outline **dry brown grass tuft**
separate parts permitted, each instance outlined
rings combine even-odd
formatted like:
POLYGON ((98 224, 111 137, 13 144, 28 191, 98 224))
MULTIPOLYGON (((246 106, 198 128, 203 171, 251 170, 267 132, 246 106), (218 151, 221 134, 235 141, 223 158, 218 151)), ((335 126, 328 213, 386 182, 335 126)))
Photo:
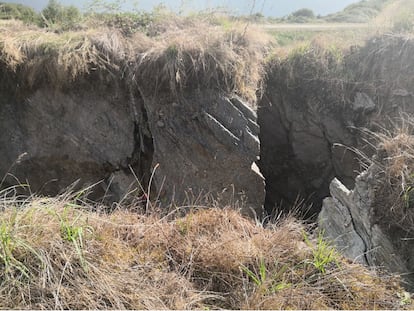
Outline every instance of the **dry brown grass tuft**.
POLYGON ((160 90, 169 89, 176 95, 186 88, 213 88, 228 92, 235 92, 249 99, 255 99, 256 93, 263 75, 263 69, 262 64, 266 46, 269 41, 267 36, 263 34, 254 36, 252 28, 245 32, 240 29, 224 30, 219 27, 206 24, 200 24, 190 28, 166 32, 160 37, 155 38, 153 47, 146 52, 137 54, 136 66, 134 71, 140 85, 144 85, 145 89, 150 91, 152 95, 156 95, 160 90))
POLYGON ((414 84, 414 78, 412 74, 412 65, 414 62, 414 44, 413 35, 401 34, 387 34, 371 37, 360 49, 355 49, 345 58, 347 71, 352 80, 361 85, 366 92, 373 94, 378 101, 377 105, 383 110, 382 114, 395 115, 395 105, 402 107, 396 111, 410 111, 410 102, 405 103, 397 100, 398 96, 392 95, 394 91, 403 90, 411 91, 414 84))
POLYGON ((120 72, 130 53, 129 45, 118 33, 107 30, 93 30, 85 32, 67 32, 60 34, 49 32, 40 29, 16 30, 10 29, 1 33, 0 40, 0 60, 8 70, 16 72, 21 76, 21 82, 31 88, 36 85, 44 83, 58 87, 69 84, 80 76, 88 74, 92 71, 103 70, 110 72, 120 72))
POLYGON ((60 87, 95 71, 109 73, 115 79, 127 79, 127 84, 136 85, 143 92, 153 95, 161 90, 176 95, 189 88, 206 87, 237 93, 249 99, 254 100, 263 75, 262 66, 265 50, 270 41, 269 37, 257 29, 243 28, 241 24, 231 29, 224 30, 220 27, 205 23, 196 23, 189 21, 174 22, 177 26, 165 29, 156 36, 148 36, 138 31, 132 36, 124 36, 115 29, 101 28, 94 28, 58 34, 41 29, 21 26, 15 28, 7 24, 2 24, 2 31, 0 35, 0 64, 8 70, 8 74, 15 72, 20 76, 20 83, 26 83, 28 88, 44 83, 60 87))
POLYGON ((53 199, 35 199, 22 207, 14 207, 12 202, 2 202, 4 210, 1 216, 0 245, 1 279, 0 308, 40 309, 182 309, 198 306, 199 293, 193 290, 192 284, 182 276, 159 266, 158 262, 151 257, 143 263, 139 261, 141 254, 135 247, 134 239, 142 238, 141 234, 157 225, 152 217, 139 217, 135 214, 122 212, 111 215, 101 215, 88 212, 80 207, 53 199))
POLYGON ((396 178, 400 177, 403 181, 407 177, 408 177, 412 174, 411 169, 412 171, 414 156, 414 136, 405 130, 401 130, 400 132, 395 134, 395 136, 391 137, 387 137, 384 135, 380 135, 382 140, 379 146, 387 155, 386 162, 387 166, 386 168, 390 178, 396 178))
POLYGON ((414 213, 413 209, 414 205, 414 120, 410 115, 404 115, 398 122, 393 124, 389 130, 383 129, 377 132, 366 131, 367 135, 371 138, 372 144, 376 149, 377 155, 374 162, 379 169, 377 194, 378 196, 378 206, 376 206, 376 216, 383 229, 393 231, 402 230, 408 233, 412 233, 414 226, 414 213))
POLYGON ((144 215, 121 210, 108 215, 91 211, 90 207, 85 207, 75 204, 75 199, 32 198, 23 202, 2 197, 0 220, 0 308, 15 309, 197 309, 205 308, 258 309, 300 308, 313 309, 330 308, 347 309, 358 308, 373 309, 402 307, 398 294, 403 293, 393 280, 377 277, 362 267, 348 263, 319 240, 313 241, 305 237, 305 228, 292 218, 286 219, 275 225, 266 227, 242 216, 239 212, 232 209, 208 209, 194 210, 183 217, 162 217, 157 214, 144 215), (334 260, 326 263, 322 273, 320 266, 316 265, 317 259, 334 254, 334 260))

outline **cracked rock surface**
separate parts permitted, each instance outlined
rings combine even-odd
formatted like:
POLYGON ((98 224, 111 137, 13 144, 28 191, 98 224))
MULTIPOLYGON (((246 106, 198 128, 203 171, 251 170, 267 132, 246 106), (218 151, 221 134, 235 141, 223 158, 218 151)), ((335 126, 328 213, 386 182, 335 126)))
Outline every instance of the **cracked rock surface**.
POLYGON ((264 181, 262 176, 253 170, 252 166, 258 158, 260 151, 260 144, 258 138, 258 128, 255 111, 246 102, 236 97, 228 97, 222 94, 206 90, 189 93, 184 97, 172 100, 170 96, 159 96, 143 95, 154 144, 154 152, 153 165, 159 164, 154 174, 154 179, 158 187, 156 191, 167 201, 193 203, 202 192, 204 196, 213 194, 216 199, 222 200, 223 204, 233 201, 243 201, 247 213, 261 215, 264 198, 264 181), (156 125, 161 121, 163 126, 156 125))
POLYGON ((260 215, 264 199, 264 181, 261 175, 252 170, 252 166, 257 159, 260 151, 258 136, 259 129, 255 111, 239 98, 227 96, 216 91, 205 90, 194 93, 187 92, 178 98, 173 99, 170 93, 161 93, 154 97, 120 85, 110 85, 87 78, 79 81, 64 89, 57 89, 41 86, 22 96, 3 91, 0 100, 0 141, 4 147, 0 149, 0 175, 5 177, 0 187, 4 188, 19 183, 28 183, 32 193, 55 195, 62 192, 73 183, 78 182, 71 190, 78 190, 97 183, 91 191, 90 198, 100 201, 103 197, 110 203, 119 201, 134 188, 146 190, 153 172, 151 194, 166 206, 172 202, 177 204, 194 203, 201 193, 222 200, 224 204, 237 201, 245 203, 247 208, 260 215))
POLYGON ((384 267, 390 271, 401 275, 407 287, 412 289, 414 285, 414 267, 410 261, 412 257, 413 242, 403 236, 391 236, 378 221, 375 216, 378 179, 379 168, 373 164, 356 178, 355 189, 349 190, 336 178, 330 184, 330 196, 323 201, 323 206, 318 218, 319 227, 328 239, 333 242, 336 248, 347 257, 356 262, 375 267, 384 267), (408 244, 401 247, 401 243, 408 244))

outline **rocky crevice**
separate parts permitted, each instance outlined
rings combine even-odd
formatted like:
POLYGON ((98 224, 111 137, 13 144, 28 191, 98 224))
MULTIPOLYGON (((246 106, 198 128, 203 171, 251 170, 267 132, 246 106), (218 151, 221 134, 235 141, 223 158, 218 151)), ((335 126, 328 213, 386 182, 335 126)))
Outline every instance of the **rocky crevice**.
POLYGON ((317 46, 312 46, 302 54, 294 54, 284 60, 276 60, 269 65, 265 83, 266 87, 263 98, 259 101, 258 118, 260 127, 261 155, 259 166, 266 180, 266 209, 270 214, 275 209, 289 211, 294 205, 298 198, 303 201, 305 207, 312 205, 304 217, 314 217, 320 212, 323 199, 329 195, 329 185, 332 179, 336 177, 348 188, 354 188, 355 178, 361 170, 359 159, 363 153, 368 158, 375 153, 370 142, 371 138, 364 134, 363 127, 373 131, 381 131, 384 127, 392 128, 394 121, 402 113, 411 113, 412 109, 406 103, 411 94, 408 82, 412 74, 408 67, 404 67, 404 74, 408 80, 403 82, 397 69, 401 68, 403 61, 392 56, 394 52, 403 49, 406 62, 411 61, 412 54, 406 53, 407 43, 398 37, 389 39, 384 38, 374 39, 361 49, 356 49, 340 60, 329 52, 317 46), (371 69, 360 64, 372 63, 371 69), (385 73, 390 72, 391 76, 385 73))
MULTIPOLYGON (((412 121, 401 116, 413 114, 412 96, 413 90, 413 67, 404 65, 412 62, 413 42, 398 37, 374 39, 365 46, 350 53, 339 66, 330 67, 329 56, 312 49, 302 55, 274 63, 268 74, 265 95, 259 104, 259 116, 261 147, 260 167, 266 179, 266 209, 270 214, 275 208, 290 211, 298 195, 306 200, 303 208, 312 203, 312 208, 305 217, 317 215, 319 227, 329 240, 347 257, 356 262, 366 265, 383 268, 401 276, 406 287, 411 291, 414 287, 414 276, 412 226, 403 228, 401 224, 412 222, 411 209, 394 206, 403 196, 401 185, 411 179, 408 174, 402 181, 402 170, 393 182, 383 176, 389 164, 378 165, 378 159, 370 160, 380 149, 391 142, 384 137, 401 134, 411 138, 412 121), (396 52, 402 58, 395 58, 396 52), (372 164, 367 170, 367 163, 372 164)), ((384 159, 402 159, 408 155, 404 152, 400 155, 389 155, 384 159)), ((398 164, 405 164, 404 174, 411 171, 412 164, 402 163, 398 164)), ((403 142, 396 150, 408 148, 403 142)))
POLYGON ((148 126, 148 118, 142 100, 131 92, 130 95, 130 103, 133 120, 133 133, 134 145, 132 154, 127 156, 125 164, 115 169, 110 173, 109 177, 105 179, 104 184, 108 191, 109 195, 105 200, 109 203, 123 202, 123 204, 133 204, 137 198, 141 198, 143 193, 148 191, 154 149, 152 136, 148 126))
POLYGON ((357 146, 357 139, 339 111, 321 110, 325 100, 330 101, 329 94, 324 94, 323 89, 328 87, 324 81, 320 81, 321 86, 318 90, 290 89, 284 86, 278 85, 279 80, 275 81, 270 78, 265 96, 260 103, 258 112, 261 129, 260 137, 261 143, 261 152, 260 167, 266 179, 266 210, 270 213, 276 208, 284 210, 289 210, 298 198, 305 199, 305 205, 312 205, 305 217, 315 216, 320 210, 323 198, 329 195, 329 183, 336 176, 348 185, 352 186, 355 172, 359 166, 356 156, 347 147, 357 146), (314 96, 315 92, 320 92, 319 99, 314 96))

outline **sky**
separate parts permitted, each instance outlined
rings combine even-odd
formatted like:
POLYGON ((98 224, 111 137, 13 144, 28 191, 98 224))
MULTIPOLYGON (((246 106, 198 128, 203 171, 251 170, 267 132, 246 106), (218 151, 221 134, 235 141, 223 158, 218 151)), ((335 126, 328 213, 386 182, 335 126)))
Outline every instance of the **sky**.
MULTIPOLYGON (((113 2, 123 3, 125 10, 136 8, 140 10, 151 11, 153 7, 161 3, 165 5, 170 9, 177 11, 184 8, 184 11, 192 11, 218 7, 224 7, 234 14, 248 14, 251 12, 255 13, 259 12, 266 16, 280 17, 285 16, 301 8, 308 8, 313 10, 316 14, 325 15, 339 11, 348 5, 352 3, 358 2, 358 0, 220 0, 130 0, 117 0, 113 2)), ((48 0, 2 0, 2 2, 9 2, 25 4, 34 8, 39 11, 47 5, 48 0)), ((66 5, 74 5, 81 9, 85 9, 92 0, 80 1, 82 0, 60 0, 59 2, 66 5)), ((102 2, 111 2, 111 0, 98 0, 102 2)))

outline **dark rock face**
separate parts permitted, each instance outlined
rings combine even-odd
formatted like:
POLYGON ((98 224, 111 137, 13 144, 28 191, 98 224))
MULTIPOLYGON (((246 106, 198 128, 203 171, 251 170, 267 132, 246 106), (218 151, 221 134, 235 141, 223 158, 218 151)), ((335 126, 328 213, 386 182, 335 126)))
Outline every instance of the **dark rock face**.
MULTIPOLYGON (((414 253, 413 228, 408 220, 409 226, 405 226, 405 219, 410 220, 412 214, 410 205, 405 209, 400 206, 404 191, 404 172, 399 170, 397 179, 385 172, 392 167, 392 159, 404 159, 406 153, 399 155, 387 154, 379 142, 372 138, 377 134, 369 134, 364 145, 371 144, 376 147, 374 152, 366 154, 366 158, 371 159, 369 167, 356 177, 354 185, 344 184, 335 178, 330 185, 330 196, 323 201, 323 206, 318 221, 327 238, 350 259, 373 267, 383 267, 394 273, 400 274, 404 284, 411 292, 414 287, 414 253)), ((414 113, 413 96, 413 79, 414 41, 394 35, 371 39, 364 47, 349 55, 345 64, 347 72, 351 72, 353 81, 352 93, 347 96, 354 102, 350 106, 356 114, 346 117, 356 126, 363 126, 375 133, 387 133, 397 137, 400 132, 406 130, 406 123, 414 113)), ((402 144, 402 150, 412 148, 407 144, 402 144)), ((408 162, 404 162, 409 169, 412 165, 408 162)), ((363 136, 361 132, 356 132, 355 136, 363 136)), ((356 146, 360 149, 364 144, 360 143, 356 146)))
MULTIPOLYGON (((21 101, 14 100, 1 103, 0 140, 7 147, 0 150, 1 165, 1 176, 5 175, 9 171, 22 183, 27 181, 33 192, 53 195, 60 192, 72 183, 79 179, 79 183, 84 186, 108 179, 112 172, 122 170, 127 168, 135 152, 134 121, 131 115, 130 99, 121 92, 114 91, 94 90, 92 85, 83 85, 77 89, 69 91, 61 91, 45 87, 35 91, 28 97, 21 101), (19 161, 14 163, 19 157, 19 161)), ((10 185, 14 184, 15 180, 9 176, 5 181, 10 185)))
POLYGON ((355 154, 349 148, 365 148, 360 133, 354 128, 365 127, 375 130, 375 122, 384 126, 386 118, 397 115, 402 111, 413 112, 412 66, 404 66, 412 63, 413 42, 395 38, 382 38, 354 51, 343 61, 317 49, 277 62, 267 69, 265 93, 259 103, 258 115, 241 100, 218 90, 210 84, 188 83, 174 90, 168 82, 146 81, 146 77, 126 70, 122 78, 113 78, 109 72, 95 72, 59 88, 48 87, 42 78, 34 85, 18 82, 24 78, 1 67, 0 104, 0 143, 4 146, 0 151, 0 176, 6 176, 1 187, 28 181, 34 193, 56 194, 79 178, 79 187, 104 181, 94 189, 94 197, 110 196, 109 201, 119 201, 131 188, 146 189, 151 180, 152 198, 159 196, 164 202, 187 203, 196 200, 201 192, 226 200, 245 201, 247 207, 260 214, 263 201, 269 214, 282 202, 284 210, 289 209, 299 195, 313 205, 307 216, 316 215, 320 210, 323 198, 329 195, 329 182, 335 177, 350 189, 360 168, 355 154), (264 201, 264 180, 254 165, 256 161, 266 180, 266 197, 264 201), (396 51, 401 51, 401 58, 394 57, 396 51), (21 87, 27 90, 12 90, 21 87))
POLYGON ((158 187, 157 191, 169 201, 192 203, 201 193, 212 194, 219 199, 223 199, 225 203, 236 200, 245 202, 246 212, 252 209, 256 215, 261 216, 264 197, 264 182, 262 177, 251 168, 259 156, 260 148, 258 137, 259 128, 256 122, 256 114, 248 105, 238 98, 229 98, 219 94, 210 92, 195 92, 184 97, 173 100, 169 96, 161 97, 144 96, 144 100, 154 144, 154 154, 153 165, 159 164, 154 175, 158 187))
POLYGON ((29 184, 32 192, 53 195, 57 194, 77 180, 76 190, 100 182, 92 190, 91 198, 100 200, 104 195, 109 202, 119 201, 130 189, 146 190, 154 168, 151 190, 162 202, 182 204, 203 193, 209 194, 214 198, 231 199, 245 202, 247 207, 260 214, 264 198, 264 185, 262 177, 251 169, 259 154, 258 127, 256 120, 256 113, 238 98, 231 98, 209 91, 187 94, 173 101, 170 94, 145 97, 119 85, 99 85, 90 79, 76 82, 61 90, 41 86, 21 98, 3 90, 0 105, 0 141, 4 147, 0 151, 0 175, 5 177, 1 187, 15 185, 17 181, 29 184))

